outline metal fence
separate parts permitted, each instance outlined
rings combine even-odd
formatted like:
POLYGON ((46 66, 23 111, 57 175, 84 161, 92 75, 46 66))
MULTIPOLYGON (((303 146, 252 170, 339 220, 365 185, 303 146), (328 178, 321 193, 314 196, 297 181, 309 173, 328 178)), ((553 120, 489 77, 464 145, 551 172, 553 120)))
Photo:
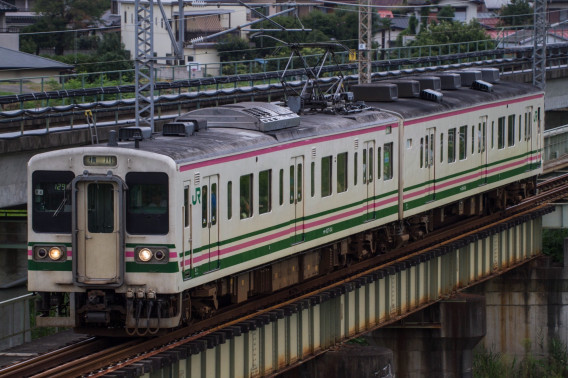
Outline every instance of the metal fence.
POLYGON ((0 350, 2 350, 32 341, 32 333, 31 312, 36 295, 32 294, 27 294, 15 298, 0 302, 0 317, 1 321, 0 328, 0 350))
MULTIPOLYGON (((122 85, 132 83, 134 76, 134 69, 128 70, 112 71, 89 73, 79 73, 63 75, 41 76, 7 79, 0 80, 0 95, 11 94, 20 94, 59 90, 80 89, 113 85, 122 85)), ((244 74, 270 72, 283 70, 288 62, 288 57, 278 57, 239 61, 201 64, 194 62, 187 66, 157 65, 156 70, 156 77, 168 81, 184 80, 202 77, 212 77, 222 75, 244 74)), ((458 54, 479 51, 486 51, 491 54, 498 42, 493 40, 481 40, 468 42, 440 45, 398 47, 375 50, 372 59, 376 61, 383 60, 405 59, 430 56, 458 54)), ((349 51, 340 51, 335 53, 335 60, 340 64, 349 63, 349 51)), ((301 59, 297 58, 290 63, 289 69, 302 68, 301 59)), ((316 54, 303 57, 310 63, 317 61, 322 55, 316 54)), ((333 64, 330 56, 325 64, 333 64)), ((352 75, 356 71, 346 73, 352 75)))
POLYGON ((545 161, 557 159, 562 157, 568 154, 568 125, 564 125, 548 130, 544 131, 544 151, 543 160, 545 161))

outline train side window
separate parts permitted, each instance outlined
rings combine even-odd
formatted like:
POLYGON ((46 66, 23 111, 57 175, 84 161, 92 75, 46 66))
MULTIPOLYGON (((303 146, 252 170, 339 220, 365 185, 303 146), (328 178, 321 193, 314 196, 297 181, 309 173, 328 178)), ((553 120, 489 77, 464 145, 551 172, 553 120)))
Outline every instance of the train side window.
POLYGON ((503 149, 505 146, 505 117, 500 117, 498 120, 498 149, 503 149))
POLYGON ((507 133, 508 138, 507 143, 508 141, 508 147, 514 146, 515 142, 515 115, 509 115, 508 118, 508 135, 507 133))
POLYGON ((456 153, 455 149, 456 141, 456 128, 453 128, 448 130, 448 163, 452 163, 455 162, 456 153))
POLYGON ((443 161, 444 143, 444 133, 441 133, 440 136, 440 163, 444 162, 443 161))
POLYGON ((384 144, 384 153, 383 160, 384 166, 383 173, 384 171, 384 176, 383 176, 385 181, 393 178, 393 168, 394 164, 393 149, 393 142, 384 144))
POLYGON ((492 121, 491 126, 491 149, 494 149, 495 130, 494 129, 494 121, 492 121))
POLYGON ((71 182, 76 176, 70 171, 35 171, 32 175, 33 199, 32 214, 32 227, 35 232, 66 233, 71 233, 72 229, 71 222, 72 218, 71 193, 71 182))
POLYGON ((366 175, 367 167, 367 150, 365 149, 363 149, 363 159, 362 163, 363 171, 363 184, 366 184, 367 180, 367 173, 366 175))
POLYGON ((297 163, 297 194, 296 196, 297 202, 301 202, 303 197, 302 189, 303 187, 302 179, 303 177, 303 166, 301 163, 297 163))
POLYGON ((227 218, 230 219, 232 218, 232 181, 229 181, 227 184, 227 218))
POLYGON ((240 177, 240 219, 250 218, 253 214, 252 206, 251 205, 253 202, 253 195, 252 191, 253 185, 253 174, 248 174, 240 177))
POLYGON ((527 112, 525 114, 525 138, 527 141, 531 139, 532 133, 532 109, 529 108, 527 112))
POLYGON ((424 138, 421 138, 420 141, 420 159, 419 157, 420 163, 420 168, 423 168, 424 154, 424 138))
POLYGON ((202 228, 207 228, 208 224, 207 215, 208 217, 208 187, 209 186, 205 185, 201 187, 202 202, 202 228))
POLYGON ((259 174, 259 214, 263 214, 271 211, 271 207, 272 177, 272 171, 270 168, 269 170, 261 171, 259 174))
POLYGON ((358 154, 356 151, 354 154, 354 185, 357 185, 358 175, 358 154))
POLYGON ((459 150, 458 152, 459 160, 463 160, 466 159, 467 155, 467 126, 461 126, 459 130, 459 144, 458 148, 459 150))
POLYGON ((189 199, 189 186, 184 186, 184 227, 188 227, 189 225, 189 212, 190 214, 189 208, 190 204, 189 199))
POLYGON ((217 188, 217 183, 212 183, 211 186, 211 225, 215 225, 216 224, 217 216, 217 195, 218 197, 217 188))
POLYGON ((377 150, 377 179, 378 181, 381 177, 382 164, 381 160, 382 158, 381 147, 378 147, 377 150))
POLYGON ((314 197, 315 195, 315 162, 311 162, 310 180, 311 190, 311 197, 314 197))
POLYGON ((280 169, 279 174, 279 205, 283 205, 284 201, 284 194, 283 190, 284 182, 284 170, 282 169, 280 169))
POLYGON ((475 127, 476 126, 472 125, 471 130, 471 154, 473 155, 475 152, 475 127))
POLYGON ((369 168, 368 181, 372 183, 373 179, 372 175, 374 170, 373 166, 374 162, 373 152, 373 148, 369 148, 369 157, 368 155, 369 161, 369 168))
POLYGON ((519 114, 518 119, 518 133, 519 141, 523 140, 522 139, 522 115, 519 114))
POLYGON ((346 191, 348 187, 348 156, 347 152, 337 154, 337 175, 336 173, 337 181, 337 193, 341 193, 346 191))
POLYGON ((290 165, 289 169, 290 185, 289 192, 290 196, 290 204, 294 204, 295 192, 294 194, 295 187, 294 183, 295 177, 295 167, 294 165, 290 165))
POLYGON ((321 197, 325 197, 331 195, 332 191, 332 179, 331 175, 332 171, 332 156, 326 156, 321 159, 321 197))
MULTIPOLYGON (((165 173, 159 172, 131 172, 126 175, 125 180, 128 187, 126 209, 126 229, 129 234, 167 234, 169 230, 168 199, 168 177, 165 173)), ((196 188, 196 200, 203 202, 204 197, 200 188, 196 188)))

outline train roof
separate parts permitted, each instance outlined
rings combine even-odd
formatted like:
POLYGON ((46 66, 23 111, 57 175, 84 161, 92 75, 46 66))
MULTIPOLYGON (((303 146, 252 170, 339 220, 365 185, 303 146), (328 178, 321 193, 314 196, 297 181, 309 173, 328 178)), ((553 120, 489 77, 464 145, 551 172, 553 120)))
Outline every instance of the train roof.
MULTIPOLYGON (((139 149, 168 156, 179 164, 274 146, 281 143, 365 128, 372 126, 397 123, 398 119, 392 112, 399 114, 405 119, 411 119, 469 107, 541 92, 538 88, 528 84, 512 82, 498 82, 494 84, 491 92, 475 90, 465 86, 454 90, 440 90, 444 97, 441 102, 431 101, 419 98, 399 98, 395 101, 387 102, 365 102, 371 109, 345 115, 316 112, 299 115, 299 125, 275 130, 263 131, 236 127, 228 121, 225 127, 221 124, 201 129, 186 137, 155 135, 139 142, 139 149)), ((135 142, 119 142, 119 148, 135 148, 135 142)), ((179 119, 191 119, 193 114, 204 114, 198 110, 183 115, 179 119)), ((262 103, 244 103, 244 105, 255 105, 262 107, 262 103)), ((274 105, 264 105, 270 108, 274 105)))

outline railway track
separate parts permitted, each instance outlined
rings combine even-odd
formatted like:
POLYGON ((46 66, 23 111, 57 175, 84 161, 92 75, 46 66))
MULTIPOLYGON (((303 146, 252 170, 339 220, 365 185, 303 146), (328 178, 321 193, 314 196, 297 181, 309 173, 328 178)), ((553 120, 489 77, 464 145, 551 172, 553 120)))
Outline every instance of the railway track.
POLYGON ((236 306, 228 307, 213 318, 197 321, 190 326, 153 339, 130 339, 126 341, 107 338, 93 338, 8 367, 0 371, 0 376, 11 377, 33 376, 38 377, 66 377, 86 375, 93 376, 101 376, 120 368, 200 338, 300 300, 333 288, 388 266, 415 258, 423 253, 463 239, 497 226, 506 221, 513 221, 518 218, 547 208, 551 202, 568 195, 568 173, 538 184, 538 194, 502 212, 468 220, 454 225, 450 228, 429 234, 426 238, 385 254, 354 263, 343 269, 258 299, 236 306))

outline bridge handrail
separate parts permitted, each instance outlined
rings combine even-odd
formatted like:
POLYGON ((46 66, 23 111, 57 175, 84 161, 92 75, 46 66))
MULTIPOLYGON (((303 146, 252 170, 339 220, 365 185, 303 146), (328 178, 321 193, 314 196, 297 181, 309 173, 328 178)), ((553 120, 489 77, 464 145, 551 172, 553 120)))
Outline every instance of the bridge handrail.
MULTIPOLYGON (((93 87, 89 83, 99 82, 101 87, 108 86, 109 77, 116 78, 116 85, 122 85, 133 82, 124 78, 134 77, 134 69, 124 70, 45 76, 35 76, 0 79, 0 84, 15 84, 19 86, 19 94, 39 92, 45 92, 46 86, 53 87, 49 90, 65 90, 88 89, 93 87), (67 83, 72 79, 80 82, 80 87, 66 87, 67 83), (25 91, 25 83, 36 83, 35 90, 31 91, 25 91), (55 89, 56 84, 61 88, 55 89)), ((497 45, 496 41, 489 39, 483 40, 437 45, 395 47, 375 50, 374 61, 397 59, 404 59, 437 55, 437 56, 467 53, 475 51, 494 52, 499 53, 491 44, 497 45)), ((233 74, 240 69, 251 73, 280 71, 288 61, 287 57, 270 58, 214 63, 197 64, 205 77, 211 72, 223 74, 228 68, 232 68, 233 74), (271 70, 267 68, 276 68, 271 70)), ((190 75, 187 66, 168 65, 155 69, 161 71, 163 77, 169 77, 171 81, 187 79, 190 75), (176 78, 176 74, 182 76, 176 78)), ((335 53, 341 64, 349 63, 348 52, 343 51, 335 53)), ((316 59, 321 56, 317 54, 304 56, 307 60, 316 59)), ((294 68, 294 62, 292 62, 291 70, 294 68)))

